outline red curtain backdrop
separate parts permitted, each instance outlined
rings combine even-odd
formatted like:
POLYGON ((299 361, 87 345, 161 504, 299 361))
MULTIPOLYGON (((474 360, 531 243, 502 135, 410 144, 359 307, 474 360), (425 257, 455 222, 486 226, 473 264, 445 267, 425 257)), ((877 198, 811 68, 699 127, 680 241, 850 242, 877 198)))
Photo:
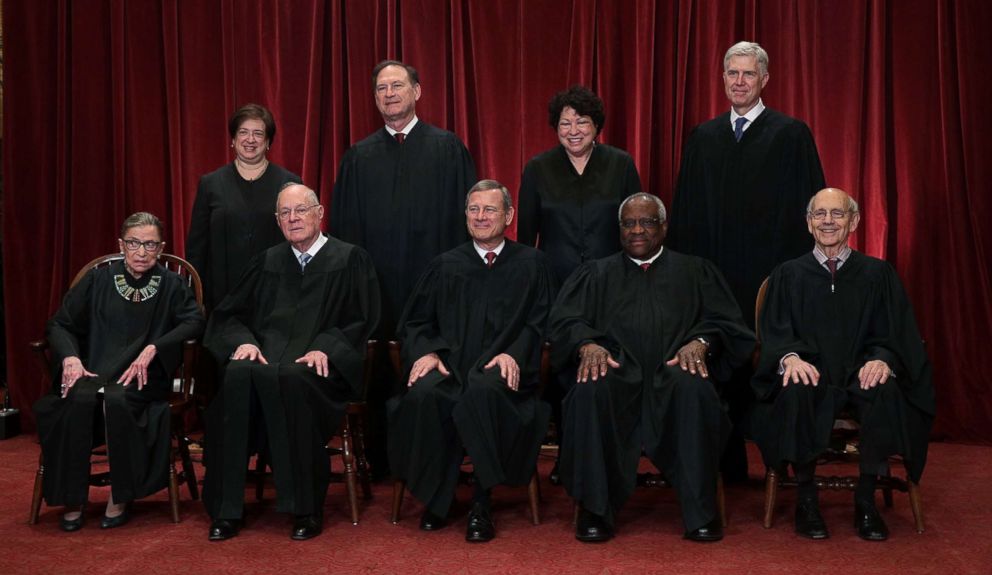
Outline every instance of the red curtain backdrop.
POLYGON ((893 262, 908 288, 933 362, 939 410, 934 437, 961 441, 992 442, 992 397, 984 357, 992 315, 990 194, 988 93, 992 93, 983 34, 992 24, 992 4, 980 0, 820 1, 785 0, 635 1, 581 0, 49 0, 5 0, 4 251, 10 385, 15 405, 26 410, 44 391, 25 344, 41 335, 75 271, 92 257, 114 250, 118 226, 127 214, 145 209, 165 218, 170 251, 181 254, 199 175, 231 160, 225 120, 236 107, 251 100, 271 107, 279 125, 270 157, 303 177, 329 207, 338 161, 348 146, 382 125, 371 95, 370 70, 381 58, 400 58, 419 68, 424 93, 417 107, 420 118, 456 132, 471 150, 481 174, 516 188, 525 161, 557 140, 545 117, 549 96, 575 82, 592 86, 608 104, 602 140, 630 151, 647 188, 669 203, 683 143, 692 126, 727 109, 720 79, 723 51, 741 38, 760 42, 770 53, 770 81, 763 95, 766 105, 806 120, 816 137, 828 183, 849 190, 863 205, 864 219, 855 239, 858 249, 893 262))

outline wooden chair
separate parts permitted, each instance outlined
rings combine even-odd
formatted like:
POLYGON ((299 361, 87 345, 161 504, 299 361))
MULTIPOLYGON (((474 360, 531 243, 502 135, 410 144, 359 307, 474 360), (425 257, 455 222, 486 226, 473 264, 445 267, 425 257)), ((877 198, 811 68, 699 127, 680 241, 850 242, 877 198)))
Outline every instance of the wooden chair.
MULTIPOLYGON (((858 436, 859 424, 852 413, 843 411, 835 420, 828 450, 817 459, 817 466, 833 463, 859 463, 858 436)), ((887 472, 877 480, 877 488, 882 490, 885 506, 890 509, 893 505, 892 491, 896 490, 908 493, 914 518, 915 528, 918 533, 924 533, 924 520, 919 486, 910 480, 896 477, 887 472)), ((769 467, 766 471, 763 527, 767 529, 772 527, 775 504, 779 487, 795 487, 799 484, 786 470, 780 471, 769 467)), ((814 482, 819 489, 855 491, 858 480, 857 475, 833 476, 815 475, 814 482)), ((760 319, 768 289, 767 277, 761 285, 757 294, 755 312, 755 331, 758 342, 754 357, 754 364, 756 368, 760 352, 760 319)), ((890 461, 901 462, 901 457, 893 456, 890 461)))
MULTIPOLYGON (((540 525, 539 505, 540 495, 540 489, 538 473, 536 467, 527 486, 532 525, 540 525)), ((397 478, 394 482, 392 507, 390 519, 393 524, 398 524, 406 485, 404 481, 397 478)), ((539 384, 538 397, 550 378, 550 346, 548 342, 543 342, 539 373, 539 384)), ((403 374, 402 365, 400 354, 401 344, 397 341, 388 341, 388 348, 390 360, 396 373, 403 374)), ((467 457, 462 465, 471 464, 467 457)))
MULTIPOLYGON (((343 476, 346 486, 352 523, 357 526, 359 522, 358 487, 360 483, 363 499, 367 501, 372 499, 372 494, 369 470, 365 449, 365 423, 368 411, 366 398, 372 379, 374 360, 379 342, 374 339, 367 341, 366 355, 363 368, 363 395, 361 399, 348 402, 345 416, 340 429, 341 447, 332 446, 333 439, 326 446, 329 456, 341 454, 344 468, 343 476)), ((263 497, 265 470, 268 463, 264 451, 256 456, 256 499, 261 501, 263 497)))
MULTIPOLYGON (((185 419, 187 411, 194 406, 191 397, 193 382, 193 372, 200 345, 196 340, 186 340, 183 345, 183 360, 178 372, 180 388, 169 397, 171 436, 175 440, 169 467, 169 494, 172 522, 179 523, 179 482, 186 482, 193 501, 199 498, 198 486, 189 450, 190 440, 185 433, 185 419), (182 471, 177 473, 175 464, 177 457, 181 460, 182 471)), ((190 263, 175 255, 161 254, 158 261, 164 267, 178 274, 186 280, 202 310, 203 292, 200 276, 190 263)), ((40 455, 34 486, 29 520, 29 524, 36 524, 40 513, 44 468, 43 456, 40 455)), ((40 366, 46 382, 50 383, 50 369, 47 340, 39 340, 28 343, 40 366)), ((107 266, 124 258, 119 252, 96 258, 84 266, 76 275, 70 284, 71 289, 92 269, 107 266)), ((90 486, 105 486, 109 484, 109 473, 90 474, 90 486)), ((105 456, 107 452, 98 447, 93 453, 97 456, 105 456)))

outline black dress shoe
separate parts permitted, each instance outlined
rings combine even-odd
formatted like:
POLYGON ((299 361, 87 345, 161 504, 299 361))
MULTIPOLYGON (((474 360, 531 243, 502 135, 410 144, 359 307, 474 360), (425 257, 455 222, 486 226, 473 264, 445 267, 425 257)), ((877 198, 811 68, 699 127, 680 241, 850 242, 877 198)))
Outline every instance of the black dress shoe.
POLYGON ((830 536, 827 527, 818 507, 818 503, 814 500, 806 500, 800 499, 797 503, 795 514, 795 532, 799 535, 810 539, 819 540, 826 539, 830 536))
POLYGON ((711 542, 720 541, 723 537, 723 533, 721 523, 719 517, 712 520, 707 524, 692 531, 684 533, 684 539, 700 542, 711 542))
POLYGON ((294 521, 293 529, 291 535, 291 539, 299 541, 310 539, 319 535, 322 531, 323 518, 321 513, 297 516, 294 521))
POLYGON ((124 511, 115 517, 111 517, 104 515, 101 520, 100 525, 100 529, 110 529, 122 526, 129 521, 129 509, 125 507, 124 511))
POLYGON ((584 508, 580 508, 579 515, 576 522, 576 539, 583 542, 603 542, 607 541, 613 537, 613 530, 603 517, 595 514, 589 511, 584 508))
POLYGON ((70 520, 65 519, 65 513, 60 520, 60 527, 63 531, 70 532, 78 531, 83 526, 85 511, 85 507, 80 507, 80 514, 76 519, 70 520))
POLYGON ((219 541, 229 539, 237 535, 241 526, 241 520, 219 519, 214 519, 210 526, 208 539, 211 541, 219 541))
POLYGON ((468 542, 487 542, 491 540, 495 537, 495 527, 492 519, 489 505, 483 504, 478 502, 473 504, 468 517, 468 521, 465 540, 468 542))
POLYGON ((886 525, 874 504, 856 501, 854 521, 855 528, 859 537, 865 540, 872 541, 885 541, 888 537, 888 530, 886 525))
POLYGON ((420 529, 426 531, 432 531, 441 529, 447 525, 447 519, 436 515, 427 510, 425 510, 420 520, 420 529))

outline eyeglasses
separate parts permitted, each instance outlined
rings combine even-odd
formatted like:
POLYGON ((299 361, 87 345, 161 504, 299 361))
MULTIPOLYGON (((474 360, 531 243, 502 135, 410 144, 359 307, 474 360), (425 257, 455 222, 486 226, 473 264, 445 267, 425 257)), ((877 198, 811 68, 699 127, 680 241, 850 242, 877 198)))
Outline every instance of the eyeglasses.
POLYGON ((481 207, 472 205, 466 208, 466 212, 472 216, 478 216, 480 212, 486 217, 494 217, 500 213, 502 209, 492 206, 481 207))
POLYGON ((125 239, 123 242, 128 251, 136 251, 143 246, 147 252, 157 252, 161 247, 164 242, 158 241, 144 241, 144 242, 134 239, 125 239))
POLYGON ((262 130, 256 130, 240 129, 236 132, 237 138, 246 138, 250 135, 257 139, 266 139, 266 132, 262 130))
POLYGON ((298 206, 292 209, 285 209, 281 210, 275 214, 279 220, 283 220, 284 221, 289 219, 291 214, 296 216, 298 218, 304 218, 311 210, 320 206, 320 203, 308 206, 298 206))
MULTIPOLYGON (((574 124, 577 129, 582 130, 588 130, 593 126, 593 122, 589 119, 585 118, 579 118, 574 124)), ((571 131, 573 125, 571 121, 567 120, 563 120, 558 122, 558 131, 565 132, 571 131)))
POLYGON ((840 220, 846 218, 850 212, 845 210, 835 209, 830 210, 820 209, 812 212, 808 212, 808 216, 812 219, 817 221, 825 219, 828 213, 829 213, 833 220, 840 220))
POLYGON ((642 228, 648 230, 653 230, 658 228, 661 223, 660 218, 641 218, 639 219, 624 219, 620 221, 621 227, 627 230, 632 229, 638 225, 642 228))

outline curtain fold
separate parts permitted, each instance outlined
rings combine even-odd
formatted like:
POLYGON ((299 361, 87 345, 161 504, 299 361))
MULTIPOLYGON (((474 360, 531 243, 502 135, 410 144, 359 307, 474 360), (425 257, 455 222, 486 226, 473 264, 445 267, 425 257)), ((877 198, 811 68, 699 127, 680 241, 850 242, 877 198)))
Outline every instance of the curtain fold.
POLYGON ((763 94, 766 105, 805 120, 813 130, 829 184, 849 190, 861 204, 864 217, 854 240, 857 248, 892 262, 907 285, 935 367, 939 411, 934 437, 992 443, 992 402, 981 358, 992 315, 992 235, 988 221, 992 184, 986 135, 992 127, 986 104, 990 83, 982 42, 992 19, 990 3, 943 0, 862 1, 700 0, 606 2, 602 0, 263 0, 243 2, 237 0, 4 0, 4 251, 9 380, 15 405, 25 409, 44 392, 25 343, 40 336, 77 268, 96 255, 113 251, 120 221, 133 211, 150 210, 166 221, 168 251, 181 254, 199 176, 233 159, 226 123, 234 108, 251 101, 270 107, 279 127, 269 157, 303 177, 329 208, 338 162, 348 147, 382 125, 372 97, 370 70, 381 58, 402 58, 420 70, 423 92, 417 111, 421 119, 456 132, 472 151, 481 177, 497 178, 515 191, 525 162, 558 141, 546 118, 551 94, 577 82, 592 86, 606 101, 606 124, 600 140, 631 152, 646 188, 670 203, 683 143, 692 127, 728 109, 720 78, 723 52, 738 39, 758 40, 770 53, 770 81, 763 94))

